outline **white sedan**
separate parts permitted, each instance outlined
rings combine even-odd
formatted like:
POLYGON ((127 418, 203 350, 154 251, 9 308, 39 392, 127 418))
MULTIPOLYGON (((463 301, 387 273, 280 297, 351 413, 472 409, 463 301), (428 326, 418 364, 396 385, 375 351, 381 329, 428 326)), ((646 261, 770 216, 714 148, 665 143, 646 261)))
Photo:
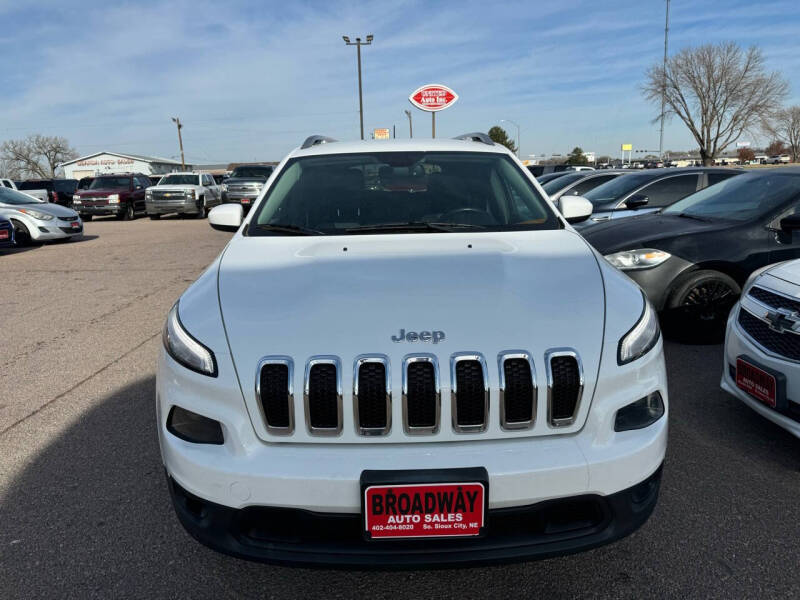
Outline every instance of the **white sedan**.
POLYGON ((16 244, 20 246, 28 244, 32 241, 39 242, 59 239, 80 237, 83 233, 83 224, 78 214, 74 210, 57 204, 45 202, 29 195, 6 187, 0 187, 0 215, 10 220, 14 227, 16 240, 16 244))
POLYGON ((721 386, 761 415, 800 438, 800 259, 769 266, 753 273, 745 285, 740 301, 732 310, 727 323, 723 371, 721 386))

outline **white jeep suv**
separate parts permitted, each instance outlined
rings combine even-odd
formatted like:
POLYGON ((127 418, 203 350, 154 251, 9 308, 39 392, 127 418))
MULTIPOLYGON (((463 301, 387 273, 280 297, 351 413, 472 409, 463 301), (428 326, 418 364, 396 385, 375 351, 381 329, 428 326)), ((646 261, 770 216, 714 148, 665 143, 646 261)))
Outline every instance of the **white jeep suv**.
POLYGON ((590 216, 583 200, 563 197, 557 210, 518 159, 482 133, 451 139, 343 143, 314 135, 281 162, 243 223, 241 205, 218 206, 208 215, 212 226, 238 230, 221 254, 170 310, 158 364, 156 399, 160 445, 175 509, 183 526, 202 543, 231 555, 279 563, 393 567, 517 560, 573 552, 604 544, 629 534, 645 522, 656 505, 667 441, 667 383, 657 316, 636 284, 600 257, 567 222, 590 216))

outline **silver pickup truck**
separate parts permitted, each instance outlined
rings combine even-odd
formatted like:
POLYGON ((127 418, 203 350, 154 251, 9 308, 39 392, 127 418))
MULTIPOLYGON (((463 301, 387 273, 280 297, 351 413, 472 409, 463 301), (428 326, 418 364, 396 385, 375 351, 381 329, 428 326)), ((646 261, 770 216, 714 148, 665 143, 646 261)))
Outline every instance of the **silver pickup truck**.
POLYGON ((222 188, 216 184, 213 177, 209 174, 192 172, 174 173, 166 175, 159 181, 158 185, 147 188, 145 196, 147 214, 152 219, 159 219, 163 213, 192 214, 198 218, 204 218, 210 208, 222 203, 222 188))

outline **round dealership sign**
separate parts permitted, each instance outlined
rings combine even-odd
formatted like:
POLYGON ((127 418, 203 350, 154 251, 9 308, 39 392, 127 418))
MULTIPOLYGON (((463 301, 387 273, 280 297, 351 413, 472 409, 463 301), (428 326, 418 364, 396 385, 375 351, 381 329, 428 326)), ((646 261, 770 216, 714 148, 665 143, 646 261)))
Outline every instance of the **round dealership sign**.
POLYGON ((429 84, 419 88, 410 95, 409 99, 412 104, 418 108, 425 111, 434 112, 447 108, 456 102, 458 95, 452 90, 446 86, 439 84, 429 84))

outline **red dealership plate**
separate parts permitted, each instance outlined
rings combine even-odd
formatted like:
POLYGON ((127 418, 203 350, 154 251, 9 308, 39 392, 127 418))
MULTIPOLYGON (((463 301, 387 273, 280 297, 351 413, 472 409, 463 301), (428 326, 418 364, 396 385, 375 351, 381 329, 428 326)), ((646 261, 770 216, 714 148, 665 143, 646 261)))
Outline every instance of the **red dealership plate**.
POLYGON ((777 385, 776 378, 772 375, 757 367, 741 359, 737 359, 736 372, 736 385, 761 402, 773 408, 776 408, 776 393, 777 385))
POLYGON ((478 482, 372 485, 364 488, 364 519, 366 532, 371 539, 413 538, 426 537, 459 537, 480 536, 484 524, 486 493, 485 484, 478 482))

